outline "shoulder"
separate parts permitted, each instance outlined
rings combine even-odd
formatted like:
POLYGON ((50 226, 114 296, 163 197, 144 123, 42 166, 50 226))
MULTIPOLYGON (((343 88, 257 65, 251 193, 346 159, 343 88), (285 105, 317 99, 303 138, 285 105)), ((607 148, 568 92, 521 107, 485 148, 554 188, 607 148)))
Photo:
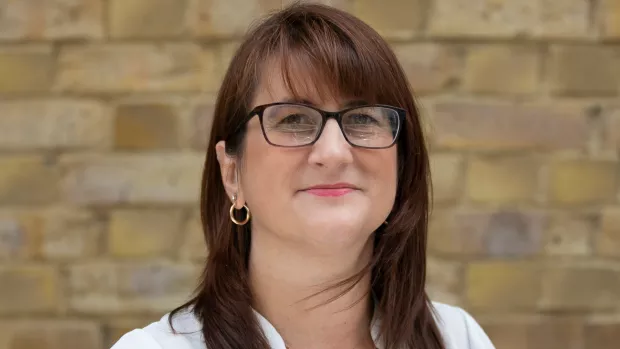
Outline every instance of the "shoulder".
POLYGON ((495 349, 489 338, 482 328, 467 311, 459 307, 432 301, 432 308, 439 327, 446 342, 446 349, 495 349))
POLYGON ((123 335, 110 349, 133 349, 137 348, 144 349, 205 349, 202 339, 201 329, 199 323, 190 312, 179 312, 173 319, 174 332, 168 323, 169 314, 165 315, 159 321, 154 322, 143 328, 133 330, 123 335))

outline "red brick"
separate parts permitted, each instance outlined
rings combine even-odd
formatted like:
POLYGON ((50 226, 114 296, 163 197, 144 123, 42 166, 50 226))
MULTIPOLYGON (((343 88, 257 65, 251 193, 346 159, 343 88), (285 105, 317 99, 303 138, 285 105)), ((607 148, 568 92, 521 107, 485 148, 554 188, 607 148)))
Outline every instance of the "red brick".
POLYGON ((515 104, 495 102, 484 103, 449 101, 435 103, 433 111, 434 141, 438 147, 472 150, 544 150, 581 149, 585 148, 589 135, 587 119, 578 106, 572 105, 515 104))

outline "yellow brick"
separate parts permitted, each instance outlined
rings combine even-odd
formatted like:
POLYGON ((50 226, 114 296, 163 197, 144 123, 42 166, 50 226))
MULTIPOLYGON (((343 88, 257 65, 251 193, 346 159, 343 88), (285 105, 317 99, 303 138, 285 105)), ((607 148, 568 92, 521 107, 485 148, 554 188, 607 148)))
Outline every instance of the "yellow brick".
POLYGON ((34 156, 8 156, 6 157, 0 157, 0 193, 0 204, 11 204, 15 205, 28 204, 47 204, 56 201, 59 195, 58 186, 59 177, 57 172, 52 165, 46 164, 44 159, 34 156))
POLYGON ((468 265, 466 275, 466 292, 469 306, 477 309, 496 310, 514 310, 514 311, 535 309, 540 293, 540 270, 536 265, 526 262, 473 262, 468 265))
POLYGON ((445 210, 433 212, 429 225, 429 234, 428 249, 433 253, 452 255, 475 256, 491 256, 500 258, 535 255, 539 252, 541 243, 540 239, 545 223, 545 217, 542 213, 534 211, 506 210, 499 211, 489 210, 469 210, 461 209, 450 211, 445 210))
POLYGON ((218 52, 211 48, 203 50, 197 45, 186 43, 170 43, 161 45, 139 44, 114 44, 74 46, 68 46, 60 52, 55 88, 61 91, 99 93, 148 92, 175 91, 179 92, 207 90, 212 91, 217 88, 222 74, 221 69, 218 65, 218 52))
POLYGON ((89 314, 137 316, 136 315, 164 313, 186 301, 195 288, 197 279, 202 268, 189 263, 174 263, 169 261, 155 260, 148 260, 140 262, 127 262, 123 263, 103 262, 74 263, 68 267, 68 282, 69 306, 72 311, 89 314))
POLYGON ((616 151, 620 151, 620 109, 614 112, 605 119, 605 144, 607 149, 613 152, 616 151))
POLYGON ((620 3, 616 0, 602 0, 599 4, 599 9, 601 16, 601 21, 602 33, 605 37, 610 38, 620 38, 620 3))
POLYGON ((536 160, 529 158, 514 158, 510 157, 494 158, 477 158, 472 160, 469 164, 467 172, 467 190, 468 196, 473 202, 500 203, 529 202, 534 200, 537 193, 537 188, 539 165, 536 160))
POLYGON ((185 31, 185 20, 188 10, 189 0, 113 0, 109 2, 109 27, 110 35, 115 38, 142 37, 154 37, 158 38, 165 37, 177 36, 181 34, 185 31))
POLYGON ((567 160, 565 161, 555 161, 551 166, 550 180, 551 198, 552 202, 562 204, 590 204, 600 202, 607 202, 615 199, 617 190, 618 165, 610 161, 589 161, 567 160))
POLYGON ((58 319, 50 320, 36 320, 24 320, 0 321, 0 348, 17 349, 29 349, 33 348, 56 349, 81 348, 103 349, 102 347, 103 337, 100 328, 96 322, 91 321, 84 319, 78 321, 58 319))
POLYGON ((74 148, 106 148, 111 138, 111 118, 102 104, 89 100, 80 100, 62 99, 49 101, 45 100, 13 100, 0 103, 0 148, 6 148, 10 150, 63 149, 74 148))
POLYGON ((356 0, 354 7, 354 14, 367 23, 385 37, 394 38, 411 38, 421 31, 430 3, 428 0, 386 0, 379 2, 371 0, 356 0))
POLYGON ((42 216, 34 213, 19 211, 13 211, 5 210, 0 213, 0 260, 12 260, 12 261, 29 259, 40 256, 43 232, 45 228, 45 223, 42 216))
POLYGON ((50 47, 38 47, 18 48, 14 48, 4 49, 0 50, 0 82, 0 93, 26 93, 43 92, 49 90, 52 84, 54 60, 53 54, 50 47))
POLYGON ((0 18, 0 39, 16 40, 21 39, 31 40, 50 39, 66 39, 101 38, 103 34, 103 0, 62 0, 28 1, 10 0, 0 2, 0 18))
POLYGON ((185 224, 184 239, 180 252, 180 257, 183 259, 195 260, 200 262, 204 261, 208 254, 208 248, 205 241, 201 222, 199 212, 195 212, 185 224))
POLYGON ((168 149, 178 147, 178 117, 177 113, 172 106, 161 104, 153 103, 151 104, 126 104, 118 106, 116 110, 115 129, 115 144, 117 148, 130 150, 151 149, 168 149))
POLYGON ((604 210, 602 216, 601 230, 598 236, 596 244, 598 253, 603 256, 620 257, 620 207, 612 207, 604 210))
POLYGON ((458 47, 449 45, 441 45, 433 43, 398 43, 394 43, 392 47, 408 79, 414 90, 418 95, 428 93, 441 91, 442 89, 449 88, 459 79, 463 64, 460 51, 458 47))
POLYGON ((435 154, 431 156, 431 170, 433 185, 433 199, 435 203, 445 203, 455 201, 460 196, 463 173, 463 161, 460 156, 448 154, 435 154))
POLYGON ((497 93, 514 94, 528 94, 535 93, 538 87, 540 64, 540 56, 539 51, 536 47, 525 46, 486 45, 470 47, 470 51, 467 57, 464 79, 464 86, 465 90, 476 93, 491 94, 497 93))
POLYGON ((486 0, 478 1, 475 6, 471 6, 469 2, 458 0, 435 0, 429 21, 429 32, 435 36, 460 37, 490 37, 511 38, 519 36, 555 38, 562 38, 587 37, 589 30, 588 3, 581 0, 548 1, 530 0, 515 1, 509 0, 486 0))
POLYGON ((481 324, 496 348, 509 349, 541 348, 550 349, 570 349, 597 348, 599 347, 584 346, 584 334, 583 321, 579 316, 559 315, 545 316, 527 315, 516 317, 503 316, 499 315, 490 320, 481 323, 481 324))
POLYGON ((110 219, 109 242, 109 251, 112 255, 120 257, 143 257, 150 256, 154 257, 168 255, 177 247, 180 246, 176 242, 182 239, 182 212, 178 210, 156 210, 125 210, 112 212, 110 219))
POLYGON ((553 93, 560 95, 595 96, 602 95, 611 96, 616 95, 620 87, 620 60, 617 56, 614 48, 590 45, 572 45, 568 46, 552 46, 547 64, 550 70, 550 87, 553 93))
POLYGON ((620 321, 614 321, 616 322, 602 323, 591 323, 586 325, 585 330, 585 343, 583 348, 610 349, 615 349, 620 341, 620 321))
POLYGON ((56 270, 54 268, 45 266, 5 266, 0 269, 0 306, 0 314, 6 314, 42 312, 52 312, 59 309, 61 305, 61 290, 56 270))
POLYGON ((573 213, 564 213, 560 214, 556 214, 551 218, 548 226, 545 232, 545 251, 547 255, 570 256, 586 256, 592 254, 593 219, 587 217, 579 216, 573 213))
POLYGON ((540 305, 543 309, 548 310, 581 311, 608 310, 614 309, 620 301, 620 269, 612 265, 590 265, 580 262, 573 265, 555 265, 546 267, 542 276, 542 288, 540 305))
POLYGON ((165 204, 178 204, 197 203, 199 192, 198 186, 204 161, 204 155, 199 153, 184 153, 125 154, 84 156, 80 155, 63 157, 60 162, 65 174, 63 181, 63 193, 66 200, 73 203, 104 205, 119 203, 144 204, 154 203, 165 204))
POLYGON ((584 149, 589 136, 589 127, 586 118, 580 110, 579 105, 567 104, 540 104, 528 103, 520 104, 493 102, 473 102, 451 101, 434 102, 432 115, 434 142, 437 147, 443 148, 473 150, 489 150, 495 152, 499 150, 519 150, 528 149, 539 150, 584 149), (550 134, 549 130, 556 130, 550 134))
POLYGON ((427 261, 427 291, 431 299, 435 301, 446 303, 454 305, 459 305, 462 301, 462 293, 463 267, 461 263, 453 261, 440 259, 433 257, 429 257, 427 261))
POLYGON ((239 37, 245 33, 252 22, 263 15, 272 10, 280 8, 292 1, 286 0, 204 0, 193 2, 193 6, 189 12, 191 17, 190 22, 192 31, 195 35, 219 38, 239 37))

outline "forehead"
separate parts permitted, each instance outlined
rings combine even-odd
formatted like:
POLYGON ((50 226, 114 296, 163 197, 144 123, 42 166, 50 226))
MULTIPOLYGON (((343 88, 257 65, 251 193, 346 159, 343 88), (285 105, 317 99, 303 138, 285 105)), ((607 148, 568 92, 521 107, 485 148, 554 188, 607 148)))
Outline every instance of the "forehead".
POLYGON ((251 108, 259 105, 290 100, 307 101, 315 105, 330 105, 334 104, 339 105, 344 101, 355 99, 361 99, 361 96, 356 96, 347 91, 342 91, 338 86, 338 82, 333 80, 328 73, 309 64, 305 64, 297 60, 289 60, 285 63, 282 59, 276 58, 272 58, 265 62, 258 73, 258 82, 252 102, 251 108))

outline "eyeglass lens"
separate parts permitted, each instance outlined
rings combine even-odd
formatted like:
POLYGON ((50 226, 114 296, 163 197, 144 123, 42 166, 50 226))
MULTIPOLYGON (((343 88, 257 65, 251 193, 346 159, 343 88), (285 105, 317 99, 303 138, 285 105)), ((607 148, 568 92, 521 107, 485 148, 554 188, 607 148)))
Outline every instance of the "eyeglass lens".
MULTIPOLYGON (((268 141, 273 144, 281 146, 300 146, 309 144, 315 141, 322 127, 323 117, 319 111, 305 106, 284 104, 269 106, 263 112, 263 130, 268 141)), ((373 148, 387 147, 392 144, 400 126, 398 112, 392 108, 377 106, 368 106, 350 110, 343 114, 341 120, 343 134, 349 142, 357 146, 373 148)))

